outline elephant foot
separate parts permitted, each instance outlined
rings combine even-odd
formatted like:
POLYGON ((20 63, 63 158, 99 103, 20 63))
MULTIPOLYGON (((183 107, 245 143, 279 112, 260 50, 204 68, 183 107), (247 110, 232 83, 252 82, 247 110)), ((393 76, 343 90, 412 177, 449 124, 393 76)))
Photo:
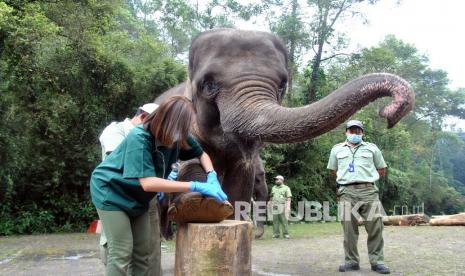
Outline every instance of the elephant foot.
POLYGON ((255 232, 255 239, 259 239, 263 237, 261 236, 263 236, 265 231, 264 229, 264 225, 258 225, 258 226, 255 232))
POLYGON ((183 194, 176 198, 170 206, 168 212, 169 219, 179 223, 196 222, 219 222, 230 216, 234 213, 234 208, 228 201, 220 202, 213 198, 209 197, 203 197, 200 193, 192 192, 183 194))

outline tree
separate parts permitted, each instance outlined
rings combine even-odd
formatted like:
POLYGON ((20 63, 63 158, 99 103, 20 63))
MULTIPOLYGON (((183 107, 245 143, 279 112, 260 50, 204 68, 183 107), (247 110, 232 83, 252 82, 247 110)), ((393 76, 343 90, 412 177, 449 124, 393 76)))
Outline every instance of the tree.
POLYGON ((289 5, 285 5, 285 3, 281 3, 281 6, 284 10, 281 16, 275 19, 271 19, 270 26, 271 31, 280 37, 289 51, 289 75, 287 93, 287 102, 291 105, 293 105, 292 101, 293 95, 294 77, 298 72, 298 61, 304 47, 304 45, 307 45, 309 40, 308 35, 305 30, 305 27, 301 17, 301 8, 297 0, 291 0, 289 5), (290 8, 284 8, 285 6, 290 6, 290 8))
POLYGON ((195 1, 183 0, 167 0, 163 1, 153 0, 128 0, 129 5, 135 16, 139 16, 144 22, 144 25, 149 26, 155 30, 154 33, 159 34, 161 39, 170 45, 173 57, 185 54, 189 46, 192 39, 200 32, 219 27, 235 27, 235 19, 240 19, 249 20, 252 16, 260 13, 263 8, 261 4, 241 4, 240 1, 228 0, 195 1))
MULTIPOLYGON (((370 0, 366 1, 360 0, 307 0, 308 4, 316 9, 316 14, 315 14, 311 24, 311 36, 313 37, 311 45, 315 55, 311 61, 311 75, 308 90, 308 102, 314 102, 317 98, 318 82, 319 78, 321 63, 339 54, 338 53, 325 57, 322 55, 325 53, 324 48, 325 45, 330 43, 330 39, 336 34, 335 24, 350 14, 351 16, 362 15, 355 10, 361 3, 366 2, 373 4, 379 0, 370 0)), ((342 37, 336 38, 341 42, 342 37)))
POLYGON ((185 67, 172 59, 167 53, 166 46, 149 35, 143 24, 128 11, 124 1, 92 1, 84 3, 73 1, 12 1, 0 3, 0 55, 1 76, 0 83, 0 119, 2 130, 0 136, 0 158, 2 162, 0 169, 1 194, 0 221, 0 234, 41 232, 83 229, 97 215, 89 199, 88 181, 91 171, 100 160, 100 151, 97 138, 103 127, 113 120, 118 120, 131 115, 140 104, 151 100, 163 91, 183 80, 186 74, 185 67))

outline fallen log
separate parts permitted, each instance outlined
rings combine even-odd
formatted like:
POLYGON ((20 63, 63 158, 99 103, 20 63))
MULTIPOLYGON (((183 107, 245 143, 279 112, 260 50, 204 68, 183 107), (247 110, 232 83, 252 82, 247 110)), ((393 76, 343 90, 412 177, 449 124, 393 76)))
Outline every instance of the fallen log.
POLYGON ((453 215, 439 216, 435 217, 430 220, 429 224, 433 226, 465 226, 465 213, 460 213, 458 214, 453 215))
POLYGON ((413 226, 423 224, 427 224, 429 220, 428 216, 424 214, 412 214, 408 215, 386 216, 383 217, 383 223, 384 225, 405 226, 413 226))

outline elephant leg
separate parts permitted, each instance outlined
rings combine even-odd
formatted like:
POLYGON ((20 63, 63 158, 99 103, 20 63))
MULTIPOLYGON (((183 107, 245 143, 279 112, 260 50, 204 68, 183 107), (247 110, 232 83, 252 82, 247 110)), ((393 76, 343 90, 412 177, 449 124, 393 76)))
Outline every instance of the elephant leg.
MULTIPOLYGON (((244 206, 250 206, 251 201, 253 193, 254 181, 255 176, 254 172, 255 170, 254 166, 252 162, 240 162, 239 164, 235 163, 232 164, 223 172, 221 181, 223 190, 228 196, 229 201, 233 206, 237 215, 237 212, 241 212, 244 206)), ((236 216, 233 214, 229 219, 234 219, 236 216)), ((240 215, 240 219, 244 219, 244 217, 240 215)))
POLYGON ((155 198, 151 200, 149 207, 149 215, 151 232, 150 233, 150 253, 149 260, 148 275, 161 275, 162 271, 161 264, 161 253, 160 224, 160 220, 158 206, 155 198))
POLYGON ((164 239, 167 240, 172 240, 173 238, 174 233, 173 233, 171 221, 168 219, 168 215, 167 214, 171 199, 172 195, 167 193, 163 200, 158 202, 158 205, 160 213, 160 225, 161 233, 164 239))
MULTIPOLYGON (((174 235, 172 223, 168 216, 168 210, 171 204, 181 193, 168 193, 162 201, 158 203, 160 214, 160 225, 162 237, 166 240, 172 240, 174 235)), ((177 180, 180 181, 190 181, 194 180, 201 181, 206 181, 206 175, 198 160, 194 159, 186 162, 182 162, 179 170, 177 180)))
MULTIPOLYGON (((254 201, 260 204, 257 206, 266 206, 266 202, 268 197, 268 188, 266 182, 265 176, 265 172, 262 160, 258 157, 255 162, 255 178, 253 194, 254 201)), ((261 220, 257 220, 257 230, 255 234, 255 238, 258 239, 262 237, 264 233, 264 229, 265 221, 261 220)))
POLYGON ((205 182, 207 178, 207 176, 205 172, 198 159, 192 159, 192 160, 181 162, 178 174, 178 176, 177 180, 180 181, 196 181, 205 182))

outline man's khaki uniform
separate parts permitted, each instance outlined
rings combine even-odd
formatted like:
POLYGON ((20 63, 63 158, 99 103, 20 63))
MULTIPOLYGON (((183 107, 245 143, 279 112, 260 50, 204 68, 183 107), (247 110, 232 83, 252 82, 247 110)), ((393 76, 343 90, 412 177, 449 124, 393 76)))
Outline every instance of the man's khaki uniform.
POLYGON ((378 169, 387 167, 380 150, 373 143, 362 142, 352 149, 346 141, 333 147, 331 151, 327 168, 337 172, 337 177, 338 189, 337 193, 340 198, 341 214, 342 224, 344 232, 344 241, 345 259, 346 263, 359 263, 359 256, 357 248, 357 243, 359 234, 358 227, 358 220, 351 211, 351 208, 360 206, 358 213, 363 220, 368 236, 367 242, 370 265, 384 264, 383 248, 384 242, 382 234, 383 226, 381 211, 381 204, 379 200, 379 190, 373 183, 379 179, 378 169))
POLYGON ((286 214, 286 206, 288 198, 292 197, 291 190, 287 185, 282 184, 280 185, 273 185, 271 193, 272 200, 273 228, 273 236, 278 237, 280 236, 280 225, 284 226, 283 227, 283 236, 289 235, 288 230, 288 220, 286 214))

